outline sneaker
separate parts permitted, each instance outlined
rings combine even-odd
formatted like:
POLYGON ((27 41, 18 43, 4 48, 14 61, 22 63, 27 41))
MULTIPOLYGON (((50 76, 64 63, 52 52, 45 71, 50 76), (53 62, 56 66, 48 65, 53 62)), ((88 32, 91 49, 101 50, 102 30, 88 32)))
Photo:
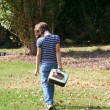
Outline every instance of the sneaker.
POLYGON ((47 105, 47 110, 52 110, 53 109, 53 105, 47 105))

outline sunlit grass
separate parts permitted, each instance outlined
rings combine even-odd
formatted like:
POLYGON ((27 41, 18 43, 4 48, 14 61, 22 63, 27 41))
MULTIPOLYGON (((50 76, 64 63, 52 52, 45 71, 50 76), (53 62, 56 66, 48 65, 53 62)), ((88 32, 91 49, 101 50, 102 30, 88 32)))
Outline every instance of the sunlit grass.
MULTIPOLYGON (((102 45, 103 46, 99 45, 101 46, 76 46, 62 47, 61 50, 63 52, 82 52, 87 51, 85 52, 89 51, 87 52, 93 52, 106 51, 110 51, 110 45, 104 45, 106 46, 102 45)), ((21 47, 23 48, 13 49, 0 49, 0 52, 5 52, 13 54, 17 54, 21 53, 25 54, 25 53, 28 49, 25 47, 21 47)))
POLYGON ((2 48, 1 47, 0 52, 5 52, 10 54, 14 54, 25 53, 26 50, 29 50, 25 47, 21 47, 21 48, 8 49, 7 48, 5 49, 6 48, 2 48))
MULTIPOLYGON (((88 68, 81 69, 77 68, 64 67, 64 69, 69 75, 68 83, 67 83, 65 87, 61 88, 63 87, 56 86, 55 97, 55 103, 57 110, 106 110, 110 110, 110 80, 110 76, 109 71, 97 70, 92 69, 88 68)), ((2 61, 1 63, 0 61, 0 110, 45 110, 45 103, 43 98, 43 94, 41 84, 40 76, 39 74, 36 78, 33 74, 35 67, 35 65, 33 64, 21 62, 6 62, 2 61)))
POLYGON ((97 51, 95 52, 100 51, 110 51, 110 45, 102 46, 104 45, 100 46, 87 46, 83 47, 75 46, 74 48, 74 46, 62 48, 62 50, 61 48, 62 52, 82 52, 86 51, 87 53, 87 51, 89 52, 93 52, 97 51))

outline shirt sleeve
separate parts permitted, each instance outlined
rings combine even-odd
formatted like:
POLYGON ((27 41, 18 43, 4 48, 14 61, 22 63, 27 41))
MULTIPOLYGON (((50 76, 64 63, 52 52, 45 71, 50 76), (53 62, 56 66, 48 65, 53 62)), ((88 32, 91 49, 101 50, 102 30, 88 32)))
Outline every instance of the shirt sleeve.
POLYGON ((39 47, 41 48, 42 46, 42 41, 43 40, 39 39, 36 41, 36 47, 40 48, 39 47))
POLYGON ((56 44, 59 43, 60 43, 60 37, 58 35, 56 38, 56 44))

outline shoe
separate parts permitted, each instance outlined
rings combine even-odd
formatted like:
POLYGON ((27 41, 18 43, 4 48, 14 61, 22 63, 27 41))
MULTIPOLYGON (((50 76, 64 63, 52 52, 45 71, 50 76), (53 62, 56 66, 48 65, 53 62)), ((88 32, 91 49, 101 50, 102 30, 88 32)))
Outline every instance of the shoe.
POLYGON ((52 110, 53 109, 53 105, 47 105, 47 110, 52 110))

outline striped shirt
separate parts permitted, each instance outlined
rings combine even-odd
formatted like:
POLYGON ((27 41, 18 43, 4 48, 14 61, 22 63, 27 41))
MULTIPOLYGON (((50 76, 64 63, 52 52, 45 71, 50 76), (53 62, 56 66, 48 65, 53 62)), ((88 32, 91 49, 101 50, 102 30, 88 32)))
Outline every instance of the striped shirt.
POLYGON ((56 49, 55 48, 57 43, 60 43, 60 39, 58 35, 48 35, 46 36, 45 36, 38 38, 36 43, 37 47, 37 48, 41 48, 42 50, 41 59, 40 63, 41 61, 41 64, 46 63, 57 63, 56 53, 56 49))

